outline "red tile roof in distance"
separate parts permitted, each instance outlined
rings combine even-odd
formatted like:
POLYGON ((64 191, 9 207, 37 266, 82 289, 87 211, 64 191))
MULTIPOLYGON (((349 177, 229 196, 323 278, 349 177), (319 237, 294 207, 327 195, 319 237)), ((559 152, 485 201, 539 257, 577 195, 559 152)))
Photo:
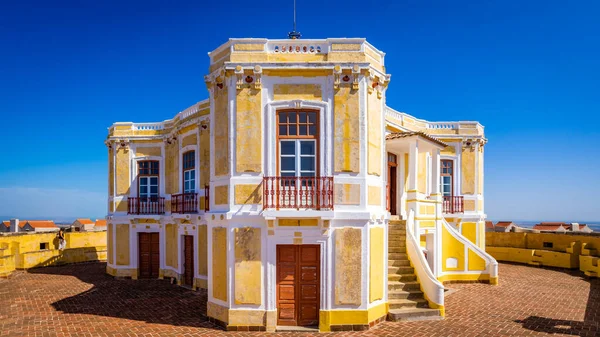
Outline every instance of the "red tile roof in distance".
POLYGON ((106 220, 102 220, 98 219, 95 222, 95 227, 106 227, 107 223, 106 225, 106 220))
POLYGON ((94 223, 91 219, 85 218, 80 218, 76 219, 80 224, 85 225, 90 224, 94 224, 94 223))
POLYGON ((497 222, 495 226, 506 227, 510 226, 511 224, 515 224, 511 221, 501 221, 497 222))
POLYGON ((20 227, 24 227, 27 222, 31 227, 36 228, 57 228, 56 224, 51 220, 32 220, 28 221, 20 221, 20 227))
POLYGON ((494 225, 492 221, 485 221, 485 227, 488 228, 493 229, 494 227, 494 225))

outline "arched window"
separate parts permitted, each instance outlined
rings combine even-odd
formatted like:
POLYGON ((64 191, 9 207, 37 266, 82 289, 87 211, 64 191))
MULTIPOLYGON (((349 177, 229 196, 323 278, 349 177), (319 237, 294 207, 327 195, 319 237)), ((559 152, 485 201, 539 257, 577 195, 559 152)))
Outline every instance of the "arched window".
POLYGON ((195 176, 195 151, 191 150, 183 154, 183 193, 196 193, 195 176))

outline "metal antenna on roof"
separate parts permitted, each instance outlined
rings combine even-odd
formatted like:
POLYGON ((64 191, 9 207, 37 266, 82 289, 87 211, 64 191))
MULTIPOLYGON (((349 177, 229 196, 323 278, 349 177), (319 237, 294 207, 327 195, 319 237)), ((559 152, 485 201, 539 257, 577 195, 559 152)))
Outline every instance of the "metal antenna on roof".
POLYGON ((300 32, 297 32, 296 29, 296 0, 293 1, 294 6, 293 15, 293 31, 288 33, 288 37, 291 39, 299 39, 301 36, 300 32))

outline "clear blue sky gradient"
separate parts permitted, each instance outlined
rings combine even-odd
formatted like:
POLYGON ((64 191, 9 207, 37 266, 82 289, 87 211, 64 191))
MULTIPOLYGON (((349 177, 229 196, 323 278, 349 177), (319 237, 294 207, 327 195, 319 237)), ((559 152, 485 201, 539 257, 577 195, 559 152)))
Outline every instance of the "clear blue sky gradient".
MULTIPOLYGON (((486 127, 485 193, 487 213, 491 219, 532 220, 599 220, 600 106, 600 1, 379 1, 332 1, 298 0, 298 28, 304 38, 363 37, 385 53, 388 73, 393 74, 386 101, 390 107, 430 120, 478 120, 486 127)), ((285 38, 292 27, 292 1, 192 1, 21 1, 0 3, 0 108, 3 144, 0 165, 0 216, 76 216, 103 217, 106 212, 107 176, 106 128, 116 121, 161 121, 207 96, 203 79, 208 67, 208 53, 232 37, 285 38)))

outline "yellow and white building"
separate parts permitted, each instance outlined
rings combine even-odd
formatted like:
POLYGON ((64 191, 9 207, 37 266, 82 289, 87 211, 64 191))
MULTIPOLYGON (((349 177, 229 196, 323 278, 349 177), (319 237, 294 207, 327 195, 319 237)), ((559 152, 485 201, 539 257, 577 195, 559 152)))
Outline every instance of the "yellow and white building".
POLYGON ((390 77, 384 66, 385 54, 361 38, 312 40, 231 39, 209 54, 210 64, 205 80, 210 98, 191 106, 171 119, 156 123, 114 123, 107 138, 109 170, 107 273, 116 276, 174 278, 181 284, 208 290, 207 315, 229 329, 273 330, 280 325, 318 326, 321 331, 367 329, 385 319, 412 319, 429 315, 444 316, 443 285, 444 281, 487 281, 493 284, 498 280, 496 261, 485 252, 485 220, 483 192, 483 150, 486 142, 483 126, 476 122, 430 122, 396 111, 385 104, 390 77))

